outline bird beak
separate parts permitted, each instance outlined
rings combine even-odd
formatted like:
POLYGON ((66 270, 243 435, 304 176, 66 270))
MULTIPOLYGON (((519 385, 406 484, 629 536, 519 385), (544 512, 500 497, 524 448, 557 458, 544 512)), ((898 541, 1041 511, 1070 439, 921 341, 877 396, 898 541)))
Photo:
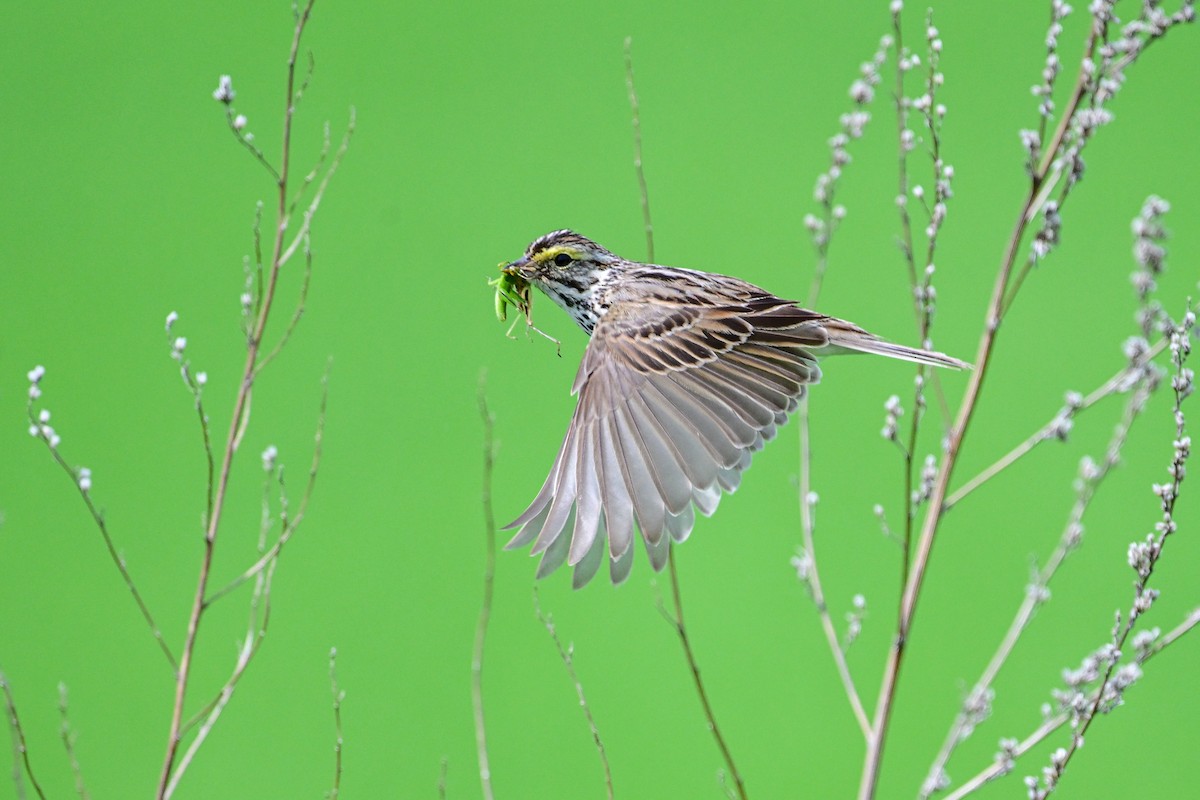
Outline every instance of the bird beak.
POLYGON ((534 272, 532 263, 527 257, 522 258, 510 263, 503 267, 501 271, 506 275, 519 278, 523 280, 528 280, 532 277, 534 272))

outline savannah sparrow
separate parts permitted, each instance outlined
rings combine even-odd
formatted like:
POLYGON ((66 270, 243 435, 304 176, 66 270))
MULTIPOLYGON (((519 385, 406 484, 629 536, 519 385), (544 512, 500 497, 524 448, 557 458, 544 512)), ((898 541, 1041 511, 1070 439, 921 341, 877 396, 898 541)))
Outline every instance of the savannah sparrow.
POLYGON ((714 512, 723 492, 734 492, 752 457, 794 410, 807 385, 819 381, 818 355, 852 352, 872 353, 929 365, 963 368, 970 366, 950 356, 889 343, 848 322, 804 309, 736 277, 628 261, 571 230, 558 230, 531 242, 523 257, 503 267, 502 283, 523 293, 522 310, 528 312, 527 291, 531 283, 564 309, 591 337, 571 391, 580 397, 560 450, 541 489, 527 509, 505 528, 520 528, 507 548, 533 543, 532 553, 541 555, 539 579, 566 562, 574 566, 574 586, 582 586, 594 576, 607 552, 613 583, 622 582, 631 571, 635 523, 655 570, 663 569, 671 543, 686 540, 695 523, 694 509, 707 516, 714 512))

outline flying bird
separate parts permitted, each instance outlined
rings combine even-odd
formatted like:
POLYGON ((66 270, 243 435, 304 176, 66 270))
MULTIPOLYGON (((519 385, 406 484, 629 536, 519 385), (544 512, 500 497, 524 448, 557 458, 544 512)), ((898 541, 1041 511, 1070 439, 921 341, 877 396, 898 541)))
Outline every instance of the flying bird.
POLYGON ((506 529, 518 528, 507 549, 532 544, 532 554, 543 556, 536 573, 540 579, 565 563, 573 566, 576 589, 591 580, 606 559, 613 583, 625 581, 632 567, 636 527, 656 572, 666 564, 671 543, 684 541, 693 529, 696 510, 707 517, 715 511, 723 492, 734 492, 753 457, 795 410, 806 386, 820 381, 819 356, 851 352, 870 353, 928 365, 964 369, 971 365, 941 353, 911 348, 885 341, 849 322, 806 309, 736 277, 626 260, 571 230, 557 230, 532 241, 521 258, 504 266, 502 279, 524 299, 515 300, 528 317, 528 285, 536 286, 591 335, 571 391, 579 400, 556 458, 536 498, 506 529))

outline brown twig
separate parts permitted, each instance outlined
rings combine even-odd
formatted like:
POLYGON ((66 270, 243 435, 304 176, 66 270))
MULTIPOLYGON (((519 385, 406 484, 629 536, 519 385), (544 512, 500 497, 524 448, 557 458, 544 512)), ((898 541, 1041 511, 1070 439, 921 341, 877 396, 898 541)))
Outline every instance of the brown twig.
POLYGON ((680 587, 675 560, 675 550, 672 546, 669 550, 668 562, 671 581, 674 612, 670 614, 660 607, 664 615, 672 625, 681 643, 701 703, 708 727, 720 751, 728 772, 732 777, 738 798, 746 800, 747 796, 743 779, 735 764, 732 754, 719 727, 705 688, 684 620, 680 587))
MULTIPOLYGON (((242 573, 220 589, 212 593, 205 601, 205 606, 210 606, 218 600, 235 590, 259 573, 278 558, 283 549, 304 519, 315 488, 315 483, 322 458, 324 433, 327 417, 329 376, 332 365, 331 359, 327 364, 326 371, 322 379, 322 392, 314 441, 314 447, 304 492, 296 513, 292 514, 286 510, 286 495, 281 497, 285 504, 285 509, 281 517, 281 531, 279 537, 269 549, 264 549, 259 559, 242 573)), ((265 537, 270 521, 264 498, 263 528, 261 534, 265 537)))
POLYGON ((264 572, 258 575, 251 599, 246 634, 238 648, 238 653, 233 670, 213 701, 208 704, 200 719, 188 723, 187 729, 196 721, 200 722, 197 731, 172 771, 162 796, 166 800, 173 796, 191 763, 230 701, 241 680, 260 648, 269 628, 271 605, 271 593, 274 571, 278 561, 274 560, 264 572))
POLYGON ((0 670, 0 692, 4 697, 6 715, 12 739, 13 759, 13 780, 19 800, 24 800, 23 776, 27 777, 39 799, 44 800, 46 797, 33 771, 25 738, 10 685, 5 674, 0 670))

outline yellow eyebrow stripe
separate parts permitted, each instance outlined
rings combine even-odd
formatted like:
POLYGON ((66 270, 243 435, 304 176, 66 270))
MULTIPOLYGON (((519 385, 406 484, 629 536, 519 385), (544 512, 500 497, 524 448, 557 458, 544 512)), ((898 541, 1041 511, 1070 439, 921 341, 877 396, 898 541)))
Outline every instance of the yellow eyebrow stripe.
POLYGON ((553 260, 559 254, 565 253, 575 260, 581 260, 583 256, 582 251, 576 248, 559 245, 547 248, 535 254, 532 259, 537 263, 540 264, 553 260))

